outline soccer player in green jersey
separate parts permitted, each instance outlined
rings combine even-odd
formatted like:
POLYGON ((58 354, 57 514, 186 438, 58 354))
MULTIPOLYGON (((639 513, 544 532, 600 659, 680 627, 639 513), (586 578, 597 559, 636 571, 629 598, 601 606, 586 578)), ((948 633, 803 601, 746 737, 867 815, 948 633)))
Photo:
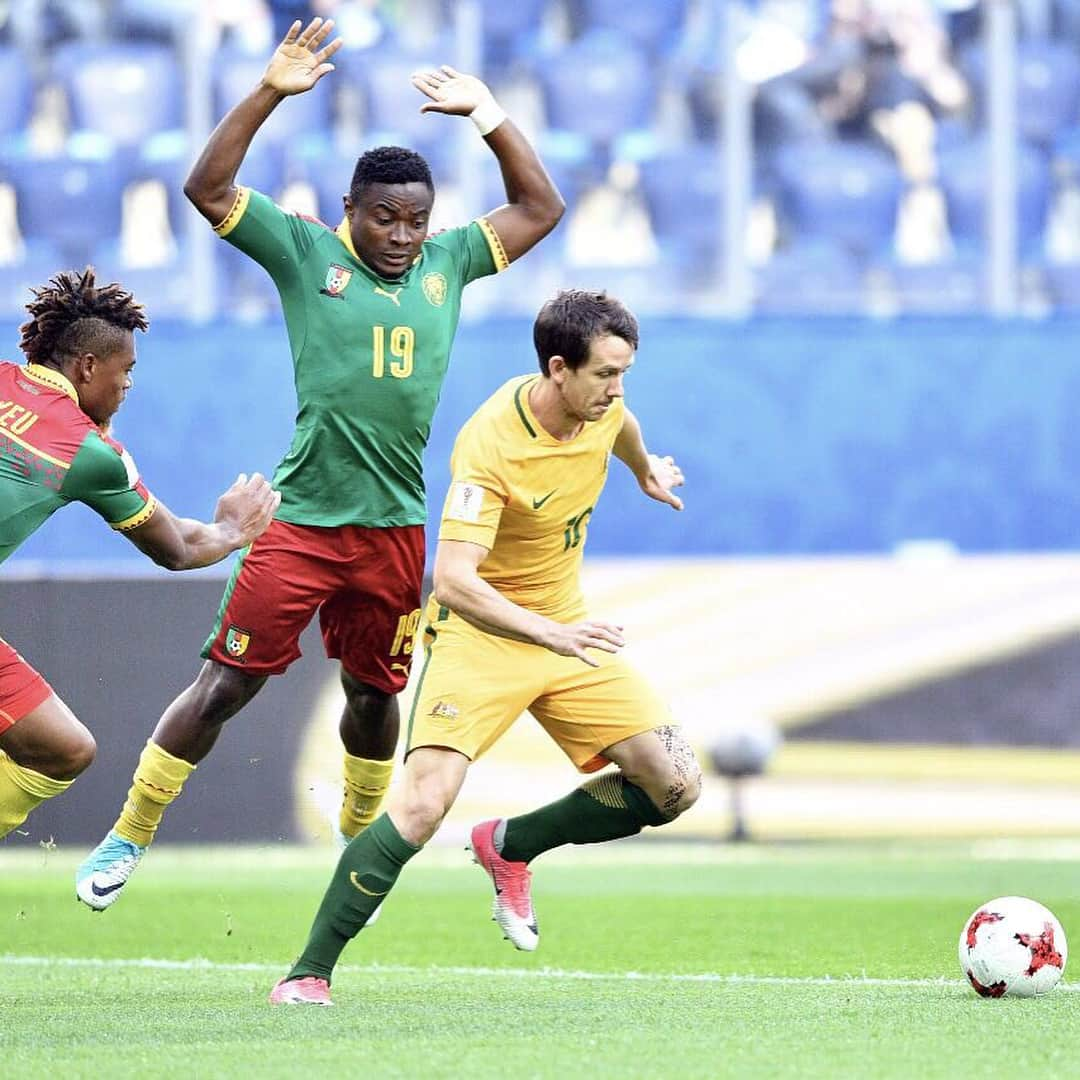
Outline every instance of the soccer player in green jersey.
MULTIPOLYGON (((268 526, 280 499, 260 475, 243 476, 219 499, 212 524, 175 516, 147 490, 128 451, 108 435, 109 422, 131 387, 135 356, 134 331, 149 327, 142 306, 116 283, 97 286, 92 269, 80 273, 64 272, 34 292, 29 321, 22 326, 20 345, 28 364, 0 363, 0 558, 2 562, 56 510, 76 500, 88 505, 159 565, 178 570, 210 565, 255 539, 268 526)), ((0 638, 0 838, 12 831, 44 800, 64 792, 94 758, 94 738, 36 670, 0 638)))
POLYGON ((479 79, 447 68, 414 74, 412 84, 428 98, 421 111, 470 117, 499 161, 508 201, 469 225, 429 236, 434 190, 430 171, 422 156, 400 147, 379 147, 360 156, 344 201, 344 220, 335 228, 281 209, 263 194, 236 185, 233 180, 256 131, 287 96, 308 91, 328 72, 340 41, 328 41, 333 24, 316 18, 303 29, 296 22, 271 58, 260 84, 217 126, 186 182, 185 193, 221 236, 263 265, 277 284, 288 329, 299 408, 293 441, 274 477, 283 499, 274 523, 238 564, 203 652, 206 662, 193 683, 166 710, 142 753, 126 803, 114 827, 76 873, 78 896, 99 911, 115 902, 181 787, 214 744, 224 723, 299 655, 298 638, 317 610, 328 657, 339 660, 346 702, 339 728, 344 746, 344 797, 337 825, 342 841, 354 837, 372 821, 389 783, 400 722, 395 696, 407 682, 420 615, 425 513, 422 461, 467 283, 505 268, 555 228, 565 206, 534 151, 479 79))

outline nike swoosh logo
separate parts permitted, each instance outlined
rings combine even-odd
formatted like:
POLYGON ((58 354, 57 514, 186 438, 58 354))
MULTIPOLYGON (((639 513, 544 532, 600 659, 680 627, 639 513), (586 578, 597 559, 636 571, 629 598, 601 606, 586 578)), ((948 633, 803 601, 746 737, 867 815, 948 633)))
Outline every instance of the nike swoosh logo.
POLYGON ((99 887, 96 882, 91 884, 91 891, 95 896, 102 897, 110 894, 121 888, 125 882, 119 882, 103 887, 99 887))
POLYGON ((554 489, 543 497, 539 499, 533 497, 532 504, 534 510, 542 507, 555 493, 558 489, 554 489))
POLYGON ((351 870, 349 877, 350 883, 358 890, 364 894, 373 897, 384 897, 390 890, 382 892, 375 892, 368 889, 362 885, 356 872, 351 870))

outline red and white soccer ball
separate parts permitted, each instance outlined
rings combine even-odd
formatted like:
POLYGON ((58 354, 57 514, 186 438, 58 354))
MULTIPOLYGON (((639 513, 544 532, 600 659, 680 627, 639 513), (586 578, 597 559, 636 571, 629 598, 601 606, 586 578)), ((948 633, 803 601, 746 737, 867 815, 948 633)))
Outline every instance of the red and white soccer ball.
POLYGON ((959 939, 959 961, 964 974, 979 995, 994 998, 1005 996, 1029 997, 1042 995, 1051 991, 1061 978, 1067 958, 1067 944, 1065 934, 1058 920, 1046 907, 1029 898, 1010 896, 992 900, 978 908, 965 923, 959 939))

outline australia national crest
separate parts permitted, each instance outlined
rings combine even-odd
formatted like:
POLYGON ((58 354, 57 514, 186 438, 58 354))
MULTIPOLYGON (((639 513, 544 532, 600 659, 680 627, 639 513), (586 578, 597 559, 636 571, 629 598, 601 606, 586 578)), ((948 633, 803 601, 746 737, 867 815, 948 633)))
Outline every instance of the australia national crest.
POLYGON ((338 298, 344 291, 352 277, 352 271, 337 264, 330 264, 327 271, 324 287, 320 291, 325 295, 338 298))

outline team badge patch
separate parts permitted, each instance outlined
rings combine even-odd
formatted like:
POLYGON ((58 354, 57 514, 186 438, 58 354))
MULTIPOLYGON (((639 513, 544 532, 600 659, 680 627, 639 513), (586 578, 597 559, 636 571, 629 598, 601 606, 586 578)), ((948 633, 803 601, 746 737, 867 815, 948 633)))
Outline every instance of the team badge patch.
POLYGON ((453 720, 457 718, 459 714, 458 707, 449 702, 439 700, 434 706, 429 714, 432 717, 447 720, 453 720))
POLYGON ((351 280, 352 271, 337 264, 331 264, 327 271, 324 287, 320 292, 329 296, 336 297, 341 295, 351 280))
POLYGON ((446 299, 447 293, 447 282, 445 276, 438 272, 432 272, 425 275, 422 280, 422 288, 425 296, 432 305, 437 307, 442 306, 446 299))
POLYGON ((452 484, 449 506, 446 512, 446 517, 452 519, 475 524, 479 519, 483 499, 484 489, 478 485, 461 482, 456 482, 452 484))
POLYGON ((225 647, 228 654, 235 658, 242 658, 247 651, 251 638, 250 633, 230 624, 226 636, 225 647))

